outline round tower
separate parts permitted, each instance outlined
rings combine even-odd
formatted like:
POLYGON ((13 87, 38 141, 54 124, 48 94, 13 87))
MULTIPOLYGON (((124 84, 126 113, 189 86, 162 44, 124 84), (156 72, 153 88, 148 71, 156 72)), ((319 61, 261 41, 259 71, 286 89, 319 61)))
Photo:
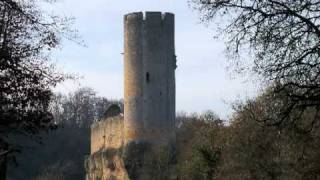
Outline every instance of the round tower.
POLYGON ((125 139, 130 139, 137 136, 137 134, 141 131, 143 127, 142 118, 142 113, 143 101, 142 97, 143 93, 143 80, 142 76, 143 58, 142 40, 143 36, 142 33, 143 17, 143 13, 133 13, 131 14, 125 15, 124 20, 124 78, 124 113, 125 135, 125 139))
POLYGON ((176 64, 174 44, 174 15, 170 13, 152 12, 147 12, 144 14, 139 12, 125 15, 124 20, 125 27, 124 54, 124 83, 125 90, 124 95, 124 117, 125 137, 126 141, 143 141, 166 140, 172 136, 174 127, 175 115, 175 72, 176 64))

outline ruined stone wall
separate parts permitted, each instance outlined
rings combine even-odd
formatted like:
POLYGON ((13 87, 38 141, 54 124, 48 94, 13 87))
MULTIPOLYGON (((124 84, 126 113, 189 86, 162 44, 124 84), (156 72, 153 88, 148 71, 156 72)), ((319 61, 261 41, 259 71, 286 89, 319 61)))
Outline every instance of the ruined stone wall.
MULTIPOLYGON (((123 117, 121 116, 107 118, 95 123, 91 127, 91 154, 87 156, 85 161, 86 177, 87 180, 153 180, 172 179, 176 179, 175 168, 176 159, 175 158, 175 141, 168 141, 168 139, 162 139, 163 143, 155 144, 146 141, 137 143, 134 141, 126 143, 124 139, 123 117)), ((154 132, 150 132, 149 137, 154 136, 160 137, 163 131, 154 132)))
POLYGON ((98 122, 94 123, 91 127, 91 154, 95 154, 94 153, 107 148, 115 148, 115 149, 119 148, 123 145, 124 141, 124 133, 123 131, 124 127, 123 120, 123 116, 114 116, 116 117, 111 117, 107 119, 104 119, 98 122))
POLYGON ((129 179, 124 163, 123 158, 124 134, 123 116, 119 115, 120 116, 111 117, 107 118, 95 123, 91 127, 91 154, 86 159, 85 163, 86 175, 88 180, 124 180, 129 179))

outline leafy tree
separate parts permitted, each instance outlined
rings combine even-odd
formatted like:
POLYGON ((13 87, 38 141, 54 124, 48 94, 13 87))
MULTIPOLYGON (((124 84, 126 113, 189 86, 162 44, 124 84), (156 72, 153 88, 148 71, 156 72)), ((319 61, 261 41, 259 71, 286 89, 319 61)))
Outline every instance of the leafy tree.
MULTIPOLYGON (((5 160, 8 155, 21 150, 20 145, 12 143, 10 136, 16 134, 32 137, 37 134, 42 130, 46 130, 54 128, 52 113, 49 110, 50 101, 53 95, 51 89, 58 83, 64 80, 67 76, 58 72, 50 61, 50 51, 59 45, 61 37, 66 37, 70 39, 76 38, 74 33, 69 29, 70 19, 46 15, 37 5, 37 0, 0 0, 0 145, 0 162, 5 163, 5 160)), ((5 170, 2 167, 0 171, 5 170)))
POLYGON ((221 179, 316 179, 320 177, 318 168, 319 158, 318 150, 320 143, 319 139, 320 81, 320 59, 319 55, 320 31, 320 2, 316 0, 299 0, 295 1, 285 0, 190 0, 193 6, 201 12, 203 22, 208 23, 218 19, 223 20, 219 25, 221 32, 226 35, 227 49, 236 65, 242 62, 244 58, 239 58, 247 53, 253 57, 253 63, 252 70, 266 80, 271 86, 259 97, 237 105, 230 125, 227 129, 227 140, 222 156, 222 160, 218 171, 221 179))
POLYGON ((237 179, 247 180, 256 179, 297 180, 304 179, 308 180, 317 179, 320 177, 319 169, 320 157, 319 149, 320 145, 320 136, 319 125, 317 124, 311 128, 309 120, 314 116, 315 111, 310 109, 300 116, 299 111, 292 111, 290 117, 291 121, 281 126, 270 126, 269 119, 277 121, 282 118, 279 114, 283 106, 286 106, 287 96, 283 94, 274 94, 272 88, 263 92, 260 96, 234 105, 234 113, 228 124, 223 124, 221 120, 207 117, 214 117, 212 112, 208 111, 207 113, 196 116, 192 116, 185 114, 180 114, 179 118, 181 122, 177 130, 177 150, 179 177, 182 179, 222 179, 220 180, 237 179), (303 120, 298 122, 293 122, 296 117, 303 120), (308 132, 302 131, 302 130, 312 128, 308 132))
MULTIPOLYGON (((288 0, 190 0, 193 6, 199 10, 202 15, 202 20, 208 23, 218 18, 224 19, 220 25, 222 32, 226 34, 227 40, 227 48, 233 57, 238 57, 248 49, 252 50, 254 59, 253 71, 265 78, 268 82, 277 84, 273 88, 273 92, 277 93, 280 92, 284 94, 288 97, 287 108, 283 110, 282 117, 288 117, 292 111, 299 111, 302 115, 309 107, 314 108, 316 112, 314 117, 309 117, 315 120, 319 119, 320 101, 320 23, 320 1, 316 0, 298 0, 296 1, 288 0)), ((276 123, 282 123, 284 119, 280 121, 276 123)))
MULTIPOLYGON (((235 106, 235 112, 228 128, 227 139, 223 154, 223 162, 219 168, 221 174, 221 178, 232 179, 236 178, 245 179, 282 179, 286 180, 305 179, 316 179, 320 177, 318 164, 319 162, 319 153, 318 148, 320 144, 319 133, 318 127, 307 133, 301 133, 300 129, 291 128, 292 124, 290 123, 280 128, 266 124, 265 119, 271 119, 282 118, 277 115, 278 108, 283 103, 278 96, 274 96, 273 92, 268 90, 256 98, 248 101, 244 103, 240 103, 235 106)), ((313 116, 314 111, 310 111, 302 115, 292 112, 291 119, 295 115, 299 116, 303 121, 308 121, 309 116, 313 116)), ((285 103, 286 96, 282 96, 285 103)))
POLYGON ((177 118, 181 120, 181 123, 177 130, 177 150, 179 178, 184 179, 192 179, 207 180, 212 179, 216 176, 218 172, 218 168, 221 162, 221 154, 223 149, 224 143, 222 134, 224 129, 223 121, 212 111, 208 111, 204 113, 197 116, 193 115, 180 114, 177 118))

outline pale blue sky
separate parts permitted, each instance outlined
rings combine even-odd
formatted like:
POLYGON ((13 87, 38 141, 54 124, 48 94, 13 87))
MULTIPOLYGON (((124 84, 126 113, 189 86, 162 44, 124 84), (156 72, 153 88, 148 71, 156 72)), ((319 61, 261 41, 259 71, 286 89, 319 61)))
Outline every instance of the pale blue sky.
POLYGON ((209 28, 199 23, 199 15, 189 7, 186 0, 123 0, 119 1, 109 0, 59 0, 51 9, 57 14, 76 17, 75 25, 88 47, 83 47, 68 41, 64 42, 63 48, 55 53, 54 58, 57 59, 58 66, 66 72, 76 73, 84 77, 76 83, 68 82, 64 83, 56 88, 56 91, 67 92, 75 90, 79 85, 91 87, 100 95, 109 98, 118 99, 123 98, 123 57, 121 54, 123 51, 123 15, 130 12, 145 11, 154 11, 171 12, 175 14, 176 28, 176 51, 178 63, 178 67, 176 73, 176 85, 177 111, 200 112, 210 109, 214 111, 223 118, 230 116, 231 110, 230 104, 235 100, 246 98, 255 94, 257 87, 251 81, 245 82, 243 81, 249 77, 242 77, 233 78, 226 69, 227 64, 224 52, 225 45, 222 41, 213 38, 214 32, 213 28, 209 28))

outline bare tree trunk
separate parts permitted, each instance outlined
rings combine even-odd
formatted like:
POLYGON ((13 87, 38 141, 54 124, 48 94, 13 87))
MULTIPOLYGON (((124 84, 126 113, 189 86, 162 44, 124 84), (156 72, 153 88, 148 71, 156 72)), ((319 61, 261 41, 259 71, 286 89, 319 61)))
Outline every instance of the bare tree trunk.
POLYGON ((7 160, 8 148, 8 144, 1 139, 0 140, 0 180, 6 180, 7 170, 7 160))
POLYGON ((6 179, 7 165, 7 157, 6 155, 2 155, 1 157, 0 155, 0 180, 4 180, 6 179))

